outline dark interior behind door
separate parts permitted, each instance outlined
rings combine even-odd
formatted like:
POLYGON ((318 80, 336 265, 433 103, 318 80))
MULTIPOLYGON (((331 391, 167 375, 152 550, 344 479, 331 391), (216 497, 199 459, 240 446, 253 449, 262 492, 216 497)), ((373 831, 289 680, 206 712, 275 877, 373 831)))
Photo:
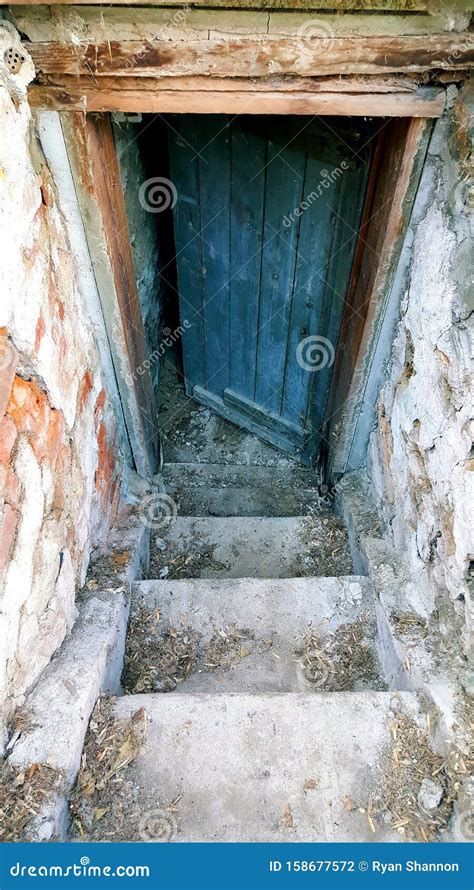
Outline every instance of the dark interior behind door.
POLYGON ((182 342, 187 393, 243 427, 310 464, 317 456, 347 287, 358 233, 370 158, 370 130, 335 121, 294 117, 229 117, 221 115, 177 115, 170 119, 170 172, 178 197, 173 211, 181 321, 189 321, 182 342))

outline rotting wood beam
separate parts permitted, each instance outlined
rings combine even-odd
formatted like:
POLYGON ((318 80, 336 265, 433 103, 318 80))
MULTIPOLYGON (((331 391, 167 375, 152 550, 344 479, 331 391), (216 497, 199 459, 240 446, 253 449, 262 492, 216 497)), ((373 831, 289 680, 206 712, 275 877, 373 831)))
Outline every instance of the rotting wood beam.
POLYGON ((121 185, 120 172, 110 118, 97 115, 86 116, 73 111, 61 116, 61 123, 82 216, 101 303, 127 429, 137 471, 144 477, 151 477, 157 471, 159 442, 156 421, 156 409, 150 375, 145 362, 147 357, 142 316, 139 301, 123 191, 121 185))
POLYGON ((268 114, 323 115, 386 117, 411 117, 436 118, 442 114, 445 106, 445 93, 444 89, 426 88, 414 93, 394 93, 378 94, 362 93, 290 92, 207 91, 137 90, 112 89, 104 90, 93 89, 67 91, 57 87, 34 86, 29 89, 28 98, 32 107, 60 110, 81 110, 85 112, 121 111, 126 112, 157 113, 268 114))
POLYGON ((269 38, 265 39, 243 38, 228 40, 195 40, 179 43, 161 40, 151 43, 140 41, 114 41, 82 47, 54 42, 25 43, 25 49, 31 54, 37 73, 44 74, 139 76, 143 77, 196 75, 241 77, 243 72, 250 77, 262 77, 278 74, 309 76, 419 72, 431 70, 454 70, 468 67, 474 63, 474 38, 463 33, 398 37, 346 38, 332 40, 328 47, 319 39, 269 38))
MULTIPOLYGON (((266 10, 278 9, 306 11, 323 10, 372 12, 377 11, 404 12, 430 12, 431 0, 118 0, 118 3, 110 3, 106 5, 181 7, 193 7, 224 8, 266 10)), ((104 5, 104 0, 50 0, 47 5, 54 6, 62 5, 67 6, 75 5, 80 6, 97 6, 104 5)), ((29 6, 37 6, 44 5, 44 0, 30 0, 29 6)), ((468 9, 468 4, 462 0, 458 0, 457 4, 461 10, 468 9)), ((10 0, 9 6, 24 5, 24 0, 10 0)))
POLYGON ((138 12, 135 7, 121 6, 41 7, 20 6, 9 10, 9 18, 18 30, 31 42, 63 40, 65 34, 70 33, 71 39, 96 44, 106 39, 154 41, 160 34, 170 41, 188 41, 192 39, 216 39, 243 36, 280 37, 321 36, 327 41, 348 37, 402 36, 461 32, 467 29, 469 22, 469 13, 454 14, 444 11, 436 14, 408 13, 356 13, 344 14, 318 11, 316 18, 306 12, 233 9, 188 8, 171 12, 167 7, 141 7, 138 12))
POLYGON ((383 77, 369 76, 325 77, 306 77, 228 78, 198 76, 149 78, 145 81, 140 77, 129 76, 125 77, 102 76, 91 82, 91 77, 77 77, 73 75, 40 75, 35 80, 35 85, 59 88, 68 93, 84 92, 93 88, 101 91, 110 90, 132 90, 152 92, 163 90, 171 91, 248 92, 252 93, 274 91, 280 93, 305 92, 316 93, 367 93, 374 94, 397 93, 413 93, 423 86, 426 75, 388 75, 383 77))

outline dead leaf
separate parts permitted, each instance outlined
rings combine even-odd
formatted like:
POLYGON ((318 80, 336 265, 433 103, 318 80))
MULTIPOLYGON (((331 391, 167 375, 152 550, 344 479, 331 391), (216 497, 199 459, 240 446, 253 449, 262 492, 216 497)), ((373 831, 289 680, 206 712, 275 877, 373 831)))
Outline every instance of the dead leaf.
POLYGON ((304 790, 313 790, 317 788, 320 782, 316 779, 311 777, 311 778, 306 779, 304 783, 304 790))
POLYGON ((283 819, 284 823, 287 828, 293 828, 293 816, 291 807, 289 803, 285 807, 283 814, 283 819))
POLYGON ((108 811, 108 808, 96 808, 94 812, 94 821, 96 822, 101 820, 105 815, 108 811))
POLYGON ((357 809, 356 805, 350 796, 346 795, 341 798, 341 802, 343 807, 346 811, 351 812, 357 809))

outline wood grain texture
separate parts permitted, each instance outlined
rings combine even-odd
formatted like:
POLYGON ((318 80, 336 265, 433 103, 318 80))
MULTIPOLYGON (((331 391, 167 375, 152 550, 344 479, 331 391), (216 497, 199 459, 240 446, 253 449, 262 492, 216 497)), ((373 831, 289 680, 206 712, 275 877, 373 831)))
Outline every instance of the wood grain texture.
POLYGON ((69 86, 67 91, 59 87, 33 85, 27 92, 31 107, 62 110, 142 112, 148 113, 273 114, 324 115, 385 117, 412 117, 435 118, 442 114, 445 106, 445 89, 427 88, 415 92, 397 93, 329 93, 305 91, 244 91, 178 90, 75 89, 69 86))
POLYGON ((421 146, 426 136, 427 122, 422 120, 392 121, 381 135, 368 193, 340 337, 341 347, 338 351, 328 409, 327 438, 334 449, 332 464, 338 472, 343 472, 350 444, 350 431, 355 420, 355 413, 362 397, 366 370, 370 365, 371 348, 400 251, 413 200, 413 176, 421 146))
POLYGON ((144 363, 147 358, 142 316, 138 296, 119 166, 110 119, 108 116, 86 116, 71 112, 63 122, 64 129, 93 264, 95 271, 128 432, 137 469, 140 474, 147 476, 156 472, 158 457, 158 432, 156 426, 156 411, 150 375, 144 363), (104 268, 110 269, 110 283, 104 276, 104 268), (106 288, 100 286, 100 280, 106 283, 106 288))
POLYGON ((25 43, 25 48, 31 55, 38 74, 68 74, 98 77, 103 75, 140 76, 144 77, 196 75, 241 77, 243 70, 248 77, 263 77, 276 74, 311 76, 355 74, 378 74, 466 68, 474 62, 474 41, 463 34, 448 34, 396 37, 344 38, 327 41, 319 38, 241 38, 229 40, 194 40, 178 43, 161 40, 151 43, 140 41, 113 41, 80 47, 53 42, 25 43))
POLYGON ((192 8, 170 10, 162 7, 144 7, 140 9, 124 6, 83 6, 57 7, 41 6, 33 8, 29 5, 16 7, 10 14, 12 21, 25 38, 33 42, 58 40, 63 42, 68 34, 76 40, 80 39, 91 44, 98 44, 105 40, 155 40, 159 35, 171 41, 187 41, 203 37, 212 39, 221 36, 255 35, 315 36, 320 35, 329 38, 371 36, 397 36, 462 31, 469 26, 469 14, 449 12, 441 8, 436 14, 375 12, 371 14, 353 12, 346 15, 318 10, 317 15, 302 11, 274 11, 250 9, 206 9, 192 8))
MULTIPOLYGON (((430 12, 430 0, 249 0, 224 0, 180 0, 120 0, 120 2, 112 5, 174 7, 190 7, 229 8, 240 9, 244 8, 263 9, 307 10, 368 11, 430 12)), ((50 0, 48 5, 53 6, 63 5, 92 6, 104 5, 104 0, 50 0)), ((9 6, 24 5, 23 0, 10 0, 9 6)), ((29 5, 34 6, 44 5, 42 0, 31 0, 29 5)), ((464 4, 460 3, 461 8, 465 8, 464 4)))

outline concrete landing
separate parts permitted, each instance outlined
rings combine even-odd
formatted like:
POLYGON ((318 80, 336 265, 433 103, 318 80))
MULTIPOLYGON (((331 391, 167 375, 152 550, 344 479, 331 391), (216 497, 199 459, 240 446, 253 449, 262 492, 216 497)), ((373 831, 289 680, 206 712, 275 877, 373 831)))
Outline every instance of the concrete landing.
POLYGON ((138 787, 140 798, 140 833, 143 840, 163 840, 163 822, 168 820, 168 840, 176 842, 376 842, 399 840, 401 836, 380 825, 372 832, 365 812, 371 786, 375 783, 378 757, 391 738, 388 724, 394 708, 416 713, 417 701, 412 693, 367 692, 306 695, 137 695, 120 698, 115 705, 115 715, 127 719, 142 706, 147 710, 148 730, 143 751, 129 769, 129 779, 138 787), (153 826, 158 825, 161 838, 153 837, 153 826), (165 808, 178 798, 172 814, 165 808))
POLYGON ((288 517, 284 518, 248 517, 197 518, 180 516, 153 535, 151 545, 152 553, 149 578, 162 578, 165 571, 170 579, 193 577, 201 578, 224 577, 288 578, 319 575, 330 576, 352 574, 352 564, 346 532, 342 521, 330 513, 327 517, 288 517))
MULTIPOLYGON (((223 657, 213 669, 200 665, 177 687, 176 692, 213 692, 217 693, 240 692, 293 692, 314 690, 315 685, 309 681, 302 658, 296 654, 309 631, 316 633, 322 645, 331 638, 335 639, 342 626, 352 625, 360 618, 363 637, 360 648, 350 640, 353 656, 349 675, 335 661, 332 666, 328 656, 327 666, 332 669, 331 676, 321 679, 332 689, 384 688, 375 644, 376 626, 372 588, 368 579, 355 576, 342 578, 297 578, 284 580, 230 579, 222 580, 152 581, 138 582, 133 586, 131 614, 145 614, 159 610, 163 626, 185 627, 197 632, 204 650, 218 634, 222 642, 223 657), (244 656, 239 656, 241 638, 244 656), (354 666, 359 653, 359 670, 354 666), (237 635, 237 643, 232 641, 232 635, 237 635)), ((210 656, 202 659, 205 664, 210 656)))

